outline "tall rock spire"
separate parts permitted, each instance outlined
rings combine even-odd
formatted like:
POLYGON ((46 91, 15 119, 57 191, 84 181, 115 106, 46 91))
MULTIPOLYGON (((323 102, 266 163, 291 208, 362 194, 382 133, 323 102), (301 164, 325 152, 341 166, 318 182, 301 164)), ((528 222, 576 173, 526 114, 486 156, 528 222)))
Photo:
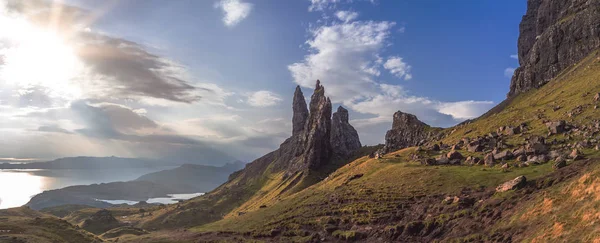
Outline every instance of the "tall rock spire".
POLYGON ((305 127, 305 140, 303 160, 302 164, 310 169, 318 168, 320 166, 328 162, 331 157, 331 146, 330 142, 331 120, 332 108, 331 101, 325 95, 325 91, 324 87, 320 85, 320 81, 317 79, 316 87, 310 101, 309 117, 305 127))
POLYGON ((349 120, 348 110, 341 106, 339 106, 336 112, 333 114, 331 124, 331 131, 330 142, 332 147, 332 151, 337 155, 341 157, 345 157, 349 156, 352 152, 360 148, 361 145, 357 131, 350 125, 349 120))
POLYGON ((299 134, 304 130, 309 113, 303 92, 301 90, 300 86, 297 86, 294 93, 292 106, 293 110, 292 125, 292 135, 295 136, 299 134))

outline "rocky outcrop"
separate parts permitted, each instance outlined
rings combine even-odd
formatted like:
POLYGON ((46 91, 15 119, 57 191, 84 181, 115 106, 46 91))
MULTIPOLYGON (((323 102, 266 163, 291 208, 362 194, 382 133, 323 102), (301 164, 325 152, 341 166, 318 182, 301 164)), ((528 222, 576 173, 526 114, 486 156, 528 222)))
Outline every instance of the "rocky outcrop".
POLYGON ((520 26, 520 35, 518 41, 518 54, 520 67, 516 69, 511 81, 510 90, 507 96, 510 97, 529 90, 541 87, 555 77, 562 71, 583 59, 594 50, 600 47, 600 0, 528 0, 526 13, 523 17, 520 26))
POLYGON ((325 96, 325 90, 318 79, 317 83, 309 105, 309 116, 304 129, 304 134, 303 144, 304 152, 299 160, 300 164, 296 163, 291 168, 292 170, 303 169, 315 169, 328 162, 332 154, 332 149, 330 141, 332 107, 330 99, 325 96))
POLYGON ((292 124, 292 136, 300 134, 304 129, 307 120, 309 115, 309 113, 305 99, 300 87, 301 86, 297 86, 294 93, 292 107, 293 111, 292 124))
POLYGON ((333 114, 331 124, 331 132, 330 141, 332 149, 337 156, 344 157, 349 156, 352 152, 360 148, 361 145, 357 131, 355 130, 353 126, 349 124, 349 119, 348 110, 341 106, 339 106, 336 112, 333 114))
POLYGON ((393 116, 393 120, 392 129, 386 132, 384 151, 389 152, 413 146, 419 145, 432 135, 430 126, 422 122, 414 115, 397 111, 393 116))
POLYGON ((114 218, 111 212, 105 209, 103 209, 98 211, 92 215, 81 224, 81 228, 85 229, 85 230, 95 234, 100 234, 112 229, 122 226, 120 222, 114 218))

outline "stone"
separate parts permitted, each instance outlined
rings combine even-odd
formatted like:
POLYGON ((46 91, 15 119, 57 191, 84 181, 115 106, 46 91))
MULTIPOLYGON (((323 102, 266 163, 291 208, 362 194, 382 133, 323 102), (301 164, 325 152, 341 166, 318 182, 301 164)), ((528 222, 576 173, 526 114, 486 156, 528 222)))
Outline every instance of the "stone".
POLYGON ((523 154, 522 154, 517 157, 517 161, 519 161, 523 162, 527 161, 527 156, 523 154))
POLYGON ((540 154, 544 154, 548 152, 548 148, 545 144, 545 140, 543 137, 537 136, 532 136, 528 142, 528 143, 525 148, 526 152, 529 154, 536 154, 536 155, 540 154))
POLYGON ((494 157, 492 153, 488 153, 484 158, 484 164, 487 166, 492 167, 496 164, 495 163, 494 157))
POLYGON ((433 144, 431 148, 432 151, 440 151, 440 147, 439 144, 435 143, 437 144, 433 144))
POLYGON ((498 186, 496 189, 497 192, 505 192, 511 190, 515 190, 523 187, 526 183, 526 177, 524 176, 520 176, 512 180, 506 182, 498 186))
POLYGON ((471 165, 475 165, 481 163, 479 162, 482 160, 477 157, 472 156, 468 156, 465 161, 465 163, 471 165))
POLYGON ((594 99, 595 103, 596 102, 600 101, 600 93, 596 93, 593 99, 594 99))
POLYGON ((501 168, 504 169, 508 169, 510 167, 508 163, 503 163, 505 164, 502 164, 501 168))
POLYGON ((428 166, 436 165, 437 163, 436 159, 432 158, 427 158, 424 163, 426 164, 424 165, 430 165, 428 166))
POLYGON ((520 67, 515 70, 507 97, 512 97, 529 90, 538 88, 546 84, 564 70, 569 68, 583 59, 600 47, 600 9, 598 0, 583 1, 579 0, 528 0, 527 5, 527 10, 521 21, 519 28, 520 32, 518 42, 518 58, 520 67))
POLYGON ((548 155, 551 159, 555 159, 561 156, 561 153, 555 150, 551 151, 548 154, 548 155))
POLYGON ((454 145, 451 147, 451 150, 460 150, 461 148, 462 147, 458 144, 454 145))
POLYGON ((566 161, 563 157, 559 157, 555 159, 553 166, 554 169, 559 169, 565 167, 567 165, 566 161))
POLYGON ((509 160, 513 158, 513 153, 508 150, 504 150, 506 151, 499 152, 494 154, 494 159, 497 160, 509 160))
POLYGON ((450 151, 447 155, 448 159, 452 160, 456 160, 456 159, 460 160, 464 158, 459 152, 455 151, 450 151))
POLYGON ((578 160, 582 158, 582 153, 577 149, 573 149, 571 153, 569 154, 569 158, 573 159, 574 160, 578 160))
POLYGON ((467 151, 470 152, 481 152, 483 150, 483 146, 480 145, 479 142, 472 142, 467 145, 467 151))
POLYGON ((358 133, 357 132, 351 124, 350 126, 349 119, 348 110, 341 106, 339 106, 336 112, 332 114, 331 124, 331 128, 330 141, 333 152, 340 157, 345 158, 351 155, 355 151, 361 148, 361 145, 358 133))
POLYGON ((546 125, 551 135, 552 134, 560 134, 565 132, 566 130, 566 123, 563 119, 559 121, 552 122, 548 122, 544 125, 546 125))
POLYGON ((448 164, 450 161, 446 154, 442 154, 441 156, 436 159, 436 164, 441 164, 439 165, 448 164))
POLYGON ((504 132, 504 134, 509 135, 515 135, 521 133, 521 127, 519 126, 515 127, 507 127, 504 132))
POLYGON ((386 132, 384 150, 387 152, 395 151, 401 149, 418 145, 429 138, 436 136, 431 132, 431 127, 428 125, 422 122, 414 115, 398 111, 393 116, 392 129, 386 132))

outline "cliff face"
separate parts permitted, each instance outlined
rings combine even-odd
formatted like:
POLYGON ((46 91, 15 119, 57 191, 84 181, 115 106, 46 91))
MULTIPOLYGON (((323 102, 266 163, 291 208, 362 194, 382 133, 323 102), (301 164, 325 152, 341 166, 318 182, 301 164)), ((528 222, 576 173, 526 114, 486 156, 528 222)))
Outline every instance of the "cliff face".
POLYGON ((385 138, 385 143, 384 152, 390 152, 404 148, 418 145, 431 136, 430 130, 430 126, 422 122, 414 115, 397 111, 393 116, 392 130, 387 131, 385 138))
POLYGON ((337 110, 333 115, 331 123, 331 133, 330 142, 333 150, 338 156, 343 157, 349 156, 352 152, 360 148, 361 145, 357 131, 349 123, 349 119, 348 110, 340 106, 337 110))
POLYGON ((520 26, 520 35, 518 41, 518 54, 520 67, 516 69, 511 81, 510 90, 507 96, 511 97, 526 91, 543 86, 562 71, 578 62, 600 46, 600 0, 529 0, 527 4, 527 13, 523 16, 520 26))

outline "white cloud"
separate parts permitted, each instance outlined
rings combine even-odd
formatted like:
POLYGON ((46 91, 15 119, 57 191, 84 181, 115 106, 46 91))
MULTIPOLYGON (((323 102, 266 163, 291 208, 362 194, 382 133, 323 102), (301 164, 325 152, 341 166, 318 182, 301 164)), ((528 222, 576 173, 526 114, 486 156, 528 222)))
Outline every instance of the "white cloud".
POLYGON ((257 107, 266 107, 273 106, 282 101, 283 100, 279 95, 269 91, 263 90, 249 94, 248 96, 247 103, 252 106, 257 107))
POLYGON ((372 21, 353 21, 355 22, 332 23, 314 28, 310 30, 311 38, 305 42, 309 48, 309 53, 302 61, 288 66, 294 81, 301 86, 308 88, 313 88, 315 80, 319 79, 325 87, 327 95, 336 103, 340 103, 367 118, 353 119, 352 124, 358 128, 360 134, 368 134, 373 137, 365 137, 366 141, 379 141, 383 136, 372 131, 375 126, 379 129, 390 129, 384 125, 391 122, 394 112, 399 110, 413 114, 423 121, 434 126, 450 126, 466 119, 473 118, 483 113, 494 104, 490 101, 469 101, 445 102, 434 99, 412 95, 400 85, 387 84, 378 79, 381 70, 388 70, 397 77, 404 79, 412 78, 410 71, 411 67, 398 56, 385 53, 387 48, 390 44, 388 40, 392 29, 395 23, 384 21, 380 22, 372 21), (387 60, 383 60, 380 56, 390 56, 387 60))
POLYGON ((451 115, 454 119, 459 120, 473 119, 477 117, 490 109, 494 102, 488 101, 476 101, 470 100, 468 101, 464 101, 444 103, 440 103, 438 106, 438 111, 443 114, 451 115))
POLYGON ((517 59, 518 61, 518 55, 516 54, 512 54, 514 55, 510 55, 510 58, 517 59))
POLYGON ((309 11, 322 11, 328 8, 330 8, 336 4, 341 2, 341 0, 310 0, 311 4, 309 7, 309 11))
POLYGON ((384 68, 390 71, 390 73, 394 75, 399 78, 406 80, 409 80, 413 77, 410 73, 411 66, 404 62, 401 57, 399 57, 395 56, 388 59, 384 64, 384 68))
POLYGON ((221 0, 215 4, 215 7, 221 9, 224 14, 223 19, 224 24, 229 27, 233 27, 239 23, 244 19, 248 17, 253 8, 253 4, 244 2, 240 0, 221 0))
POLYGON ((349 23, 343 23, 321 26, 310 31, 312 37, 306 42, 312 54, 307 55, 302 62, 295 63, 288 66, 294 81, 304 87, 313 88, 315 80, 319 79, 323 82, 332 101, 337 102, 355 99, 376 94, 378 90, 373 85, 377 82, 373 79, 378 75, 381 68, 380 53, 385 45, 391 29, 395 24, 394 22, 357 21, 349 23))
POLYGON ((504 76, 506 77, 510 77, 508 78, 512 77, 515 70, 515 68, 508 67, 510 68, 506 68, 504 71, 504 76))
POLYGON ((337 11, 335 14, 338 19, 346 23, 356 19, 358 17, 358 13, 357 12, 349 11, 337 11))

